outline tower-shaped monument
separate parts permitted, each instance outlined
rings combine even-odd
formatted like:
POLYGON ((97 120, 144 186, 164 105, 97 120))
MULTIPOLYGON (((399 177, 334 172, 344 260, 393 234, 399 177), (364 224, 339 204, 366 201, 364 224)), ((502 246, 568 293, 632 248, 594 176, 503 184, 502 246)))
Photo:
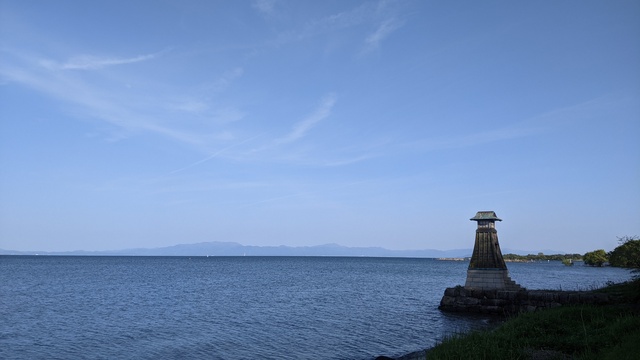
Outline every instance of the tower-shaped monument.
POLYGON ((465 289, 492 290, 499 289, 510 290, 517 290, 522 288, 510 278, 506 265, 501 252, 495 227, 495 221, 502 221, 494 211, 480 211, 470 220, 477 221, 478 226, 476 232, 474 248, 468 269, 465 289))

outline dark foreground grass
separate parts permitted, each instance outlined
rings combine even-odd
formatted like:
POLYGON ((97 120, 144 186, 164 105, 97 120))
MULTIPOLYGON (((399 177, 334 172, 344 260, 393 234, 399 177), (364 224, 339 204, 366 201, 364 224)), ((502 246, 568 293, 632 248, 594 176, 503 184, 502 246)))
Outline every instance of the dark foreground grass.
POLYGON ((640 359, 640 279, 623 284, 613 285, 597 291, 603 291, 620 296, 621 303, 603 306, 567 306, 531 313, 522 314, 507 321, 495 330, 462 334, 448 338, 427 353, 427 359, 580 359, 584 360, 597 359, 640 359))

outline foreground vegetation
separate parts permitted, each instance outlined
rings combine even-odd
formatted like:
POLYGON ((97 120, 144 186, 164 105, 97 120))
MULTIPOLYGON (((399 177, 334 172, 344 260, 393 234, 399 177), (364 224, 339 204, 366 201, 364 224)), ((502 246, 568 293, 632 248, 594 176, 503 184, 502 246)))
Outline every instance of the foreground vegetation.
POLYGON ((640 277, 634 280, 623 284, 612 285, 596 291, 607 292, 619 297, 620 303, 603 306, 589 306, 585 305, 561 307, 532 313, 526 313, 508 320, 498 328, 490 331, 483 331, 447 338, 440 344, 427 352, 427 359, 581 359, 585 360, 598 359, 640 359, 640 277))

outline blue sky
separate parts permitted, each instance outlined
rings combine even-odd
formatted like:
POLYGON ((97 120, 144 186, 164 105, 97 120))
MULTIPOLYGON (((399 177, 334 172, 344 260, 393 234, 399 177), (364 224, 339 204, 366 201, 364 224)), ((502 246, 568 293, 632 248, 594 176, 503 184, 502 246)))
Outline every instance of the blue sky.
POLYGON ((458 1, 159 1, 0 1, 0 248, 16 250, 100 250, 161 246, 208 241, 233 241, 248 245, 280 245, 299 246, 335 243, 347 246, 380 246, 392 249, 452 249, 473 247, 475 223, 468 220, 479 210, 494 210, 504 221, 497 226, 503 248, 584 252, 600 248, 613 250, 619 236, 640 235, 640 2, 634 1, 458 1))

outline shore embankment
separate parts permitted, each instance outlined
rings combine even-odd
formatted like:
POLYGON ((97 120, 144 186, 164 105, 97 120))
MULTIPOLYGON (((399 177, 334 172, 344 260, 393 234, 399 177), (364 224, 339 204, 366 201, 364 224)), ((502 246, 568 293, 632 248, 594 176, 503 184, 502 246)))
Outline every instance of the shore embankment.
POLYGON ((535 290, 482 290, 466 289, 461 286, 447 288, 441 301, 439 308, 444 311, 457 312, 484 313, 505 315, 526 312, 530 312, 567 305, 585 304, 590 305, 603 305, 612 303, 617 300, 611 294, 588 291, 535 290))
MULTIPOLYGON (((457 335, 447 338, 433 348, 418 351, 396 358, 396 360, 441 359, 560 359, 578 358, 583 359, 637 359, 640 352, 640 295, 640 278, 623 283, 611 285, 588 292, 556 291, 535 291, 523 292, 535 297, 539 294, 543 298, 561 305, 552 307, 544 306, 536 307, 535 311, 530 308, 523 308, 524 312, 508 315, 503 323, 494 329, 457 335), (565 304, 560 303, 564 297, 574 299, 565 304), (592 302, 589 298, 598 299, 592 302)), ((380 357, 386 360, 391 358, 380 357)))

